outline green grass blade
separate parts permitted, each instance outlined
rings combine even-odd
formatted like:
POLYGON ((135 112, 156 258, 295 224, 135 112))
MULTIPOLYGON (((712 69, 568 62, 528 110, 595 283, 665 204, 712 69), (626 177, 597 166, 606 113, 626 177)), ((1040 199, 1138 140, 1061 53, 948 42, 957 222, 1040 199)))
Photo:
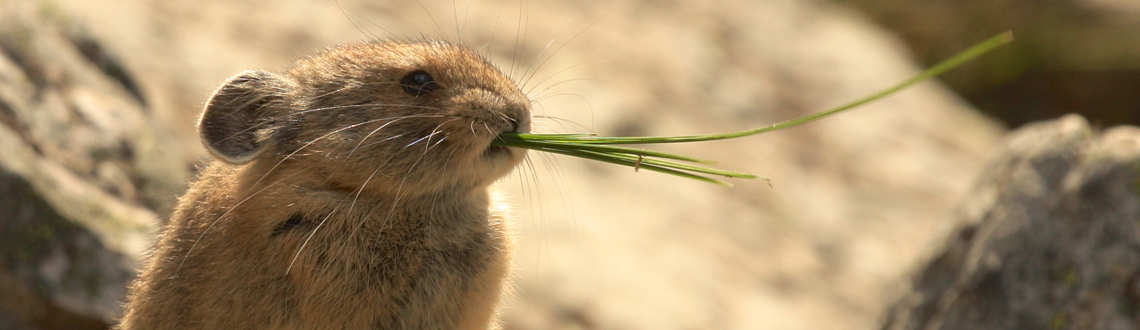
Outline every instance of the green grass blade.
MULTIPOLYGON (((867 96, 832 109, 774 124, 768 127, 751 130, 729 133, 685 136, 657 137, 565 137, 577 143, 590 144, 644 144, 690 142, 718 140, 736 138, 784 129, 801 125, 857 107, 883 98, 918 83, 942 74, 998 47, 1005 45, 1013 40, 1012 32, 1007 31, 988 39, 954 56, 935 65, 923 72, 913 77, 888 88, 867 96)), ((525 134, 503 133, 504 139, 516 138, 524 140, 545 140, 544 134, 525 134)))
MULTIPOLYGON (((543 149, 542 151, 566 155, 581 158, 621 165, 633 167, 636 164, 632 161, 616 158, 611 155, 582 151, 555 149, 543 149)), ((662 167, 655 165, 649 165, 643 164, 640 168, 648 170, 701 181, 731 187, 730 183, 724 181, 662 167)))
POLYGON ((531 149, 540 148, 549 148, 579 150, 586 150, 607 153, 619 153, 677 160, 705 164, 715 164, 715 161, 668 153, 637 148, 633 148, 598 144, 579 144, 567 142, 545 141, 535 141, 521 140, 518 142, 514 142, 504 145, 511 147, 518 147, 531 149))
POLYGON ((637 167, 640 159, 640 166, 651 165, 659 166, 679 170, 708 174, 733 178, 755 179, 760 177, 755 175, 746 173, 728 171, 698 166, 667 161, 651 158, 639 157, 632 155, 605 153, 598 153, 610 157, 627 161, 630 166, 637 167))
POLYGON ((663 159, 710 164, 714 162, 697 158, 636 148, 614 146, 614 144, 645 144, 707 141, 737 138, 789 128, 804 124, 879 100, 918 83, 942 74, 1013 40, 1012 32, 1007 31, 984 41, 936 65, 909 79, 870 95, 828 110, 774 124, 768 127, 731 133, 683 136, 647 137, 599 137, 594 134, 530 134, 502 133, 491 145, 523 148, 554 153, 654 171, 721 185, 732 186, 728 183, 701 175, 702 174, 751 179, 758 178, 771 181, 767 178, 745 173, 727 171, 668 161, 663 159))

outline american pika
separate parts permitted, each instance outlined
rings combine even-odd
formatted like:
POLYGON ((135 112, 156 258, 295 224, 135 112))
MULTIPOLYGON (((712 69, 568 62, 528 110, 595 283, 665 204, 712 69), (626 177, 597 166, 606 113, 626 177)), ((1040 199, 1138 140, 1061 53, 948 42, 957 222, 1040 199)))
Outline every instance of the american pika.
POLYGON ((178 203, 147 264, 131 288, 120 329, 481 329, 494 328, 496 308, 510 270, 511 234, 501 206, 489 184, 510 172, 526 154, 520 149, 490 146, 501 132, 528 132, 530 125, 530 102, 517 86, 482 56, 464 47, 437 40, 367 42, 336 47, 297 62, 289 71, 279 74, 249 70, 230 79, 211 97, 198 123, 202 140, 216 160, 209 164, 178 203))

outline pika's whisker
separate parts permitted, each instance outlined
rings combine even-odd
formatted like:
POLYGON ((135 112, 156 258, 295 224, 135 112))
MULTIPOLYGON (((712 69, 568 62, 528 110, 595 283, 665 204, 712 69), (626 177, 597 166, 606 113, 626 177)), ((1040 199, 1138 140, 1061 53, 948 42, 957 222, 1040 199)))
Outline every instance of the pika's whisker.
POLYGON ((565 124, 570 124, 575 126, 583 130, 589 131, 589 128, 575 121, 562 118, 554 116, 544 115, 535 115, 534 118, 537 118, 536 122, 539 122, 540 120, 544 121, 547 119, 552 121, 559 125, 565 131, 571 131, 565 124))
POLYGON ((410 115, 394 119, 369 132, 349 153, 348 156, 350 156, 370 137, 377 132, 400 120, 411 118, 424 117, 429 115, 410 115))
POLYGON ((251 186, 256 186, 284 162, 306 148, 326 138, 342 131, 371 123, 377 122, 382 120, 386 120, 391 118, 382 118, 380 119, 371 120, 356 124, 347 126, 343 128, 332 131, 304 144, 296 150, 290 153, 284 157, 273 166, 251 186))
MULTIPOLYGON (((591 62, 583 62, 576 64, 570 66, 561 70, 555 72, 542 79, 535 84, 533 88, 537 88, 547 81, 561 74, 578 67, 583 66, 587 64, 592 64, 602 62, 600 61, 595 61, 591 62)), ((525 94, 531 95, 530 91, 526 91, 525 94)))
POLYGON ((285 271, 285 275, 288 275, 293 266, 294 265, 304 249, 308 244, 313 237, 328 220, 332 215, 336 213, 340 205, 339 205, 330 211, 328 215, 324 217, 307 237, 299 248, 297 252, 294 256, 289 265, 285 271))
POLYGON ((542 94, 552 89, 564 84, 568 83, 586 81, 598 81, 595 79, 575 78, 577 79, 569 79, 558 82, 550 85, 545 88, 538 91, 532 94, 528 94, 533 101, 539 102, 548 99, 554 95, 548 95, 544 96, 542 94))
MULTIPOLYGON (((210 223, 194 241, 183 257, 179 265, 175 270, 176 275, 179 272, 186 261, 191 255, 202 238, 218 223, 231 213, 238 206, 242 205, 257 196, 261 193, 278 184, 297 175, 297 174, 301 172, 297 172, 265 186, 239 201, 234 207, 230 208, 223 213, 216 219, 210 223)), ((317 165, 313 164, 310 168, 317 165)))

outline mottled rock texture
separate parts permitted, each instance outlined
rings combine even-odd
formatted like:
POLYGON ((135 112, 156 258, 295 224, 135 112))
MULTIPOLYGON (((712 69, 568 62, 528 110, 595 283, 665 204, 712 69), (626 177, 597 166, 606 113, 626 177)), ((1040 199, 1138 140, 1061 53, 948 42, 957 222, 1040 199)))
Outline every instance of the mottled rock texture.
POLYGON ((964 208, 965 226, 955 232, 943 251, 917 274, 912 289, 891 311, 883 329, 1135 329, 1140 326, 1140 156, 1140 128, 1124 126, 1097 132, 1080 116, 1072 115, 1057 120, 1029 125, 1010 134, 1002 154, 986 171, 964 208))
POLYGON ((0 193, 0 329, 104 329, 119 312, 126 284, 133 276, 138 257, 149 244, 151 228, 163 208, 183 183, 176 173, 189 171, 180 161, 166 161, 159 125, 146 121, 143 102, 128 75, 101 48, 100 43, 58 15, 27 2, 1 2, 0 7, 0 193))

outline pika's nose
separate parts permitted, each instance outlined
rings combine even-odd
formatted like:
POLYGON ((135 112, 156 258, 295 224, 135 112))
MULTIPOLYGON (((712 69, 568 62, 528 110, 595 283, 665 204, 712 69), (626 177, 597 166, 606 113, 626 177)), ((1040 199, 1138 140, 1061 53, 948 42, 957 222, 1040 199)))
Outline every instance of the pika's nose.
POLYGON ((529 101, 522 97, 505 93, 497 93, 488 89, 479 88, 466 91, 457 98, 458 103, 466 103, 469 110, 463 110, 467 115, 485 123, 495 126, 505 132, 528 133, 531 129, 531 123, 529 101))
POLYGON ((506 114, 512 123, 509 132, 516 133, 529 133, 531 130, 531 119, 525 106, 520 106, 518 107, 511 107, 507 109, 506 114))

